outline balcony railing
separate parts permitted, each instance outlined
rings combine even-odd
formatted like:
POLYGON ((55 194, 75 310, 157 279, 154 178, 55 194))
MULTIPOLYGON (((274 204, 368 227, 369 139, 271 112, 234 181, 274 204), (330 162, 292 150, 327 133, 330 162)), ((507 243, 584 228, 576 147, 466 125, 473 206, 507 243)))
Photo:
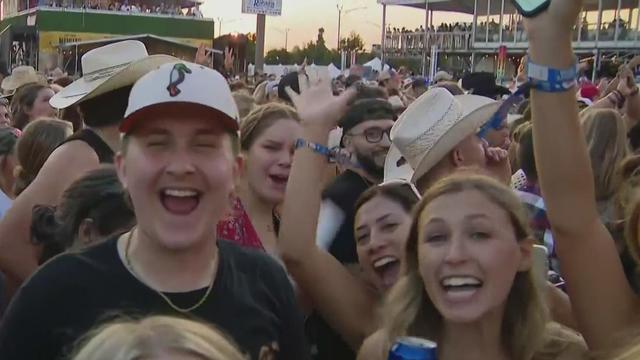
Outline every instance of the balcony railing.
MULTIPOLYGON (((413 32, 411 33, 399 33, 387 34, 385 45, 385 52, 395 54, 418 55, 423 53, 425 38, 425 33, 419 32, 413 32)), ((427 42, 427 51, 435 45, 441 50, 446 51, 468 51, 471 47, 471 32, 430 32, 426 34, 427 42)))

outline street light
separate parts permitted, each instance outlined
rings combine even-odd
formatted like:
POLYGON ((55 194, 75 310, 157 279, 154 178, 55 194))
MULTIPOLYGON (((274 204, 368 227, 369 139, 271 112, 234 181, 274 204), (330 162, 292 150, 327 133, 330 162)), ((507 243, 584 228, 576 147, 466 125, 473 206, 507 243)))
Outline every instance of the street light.
POLYGON ((285 34, 285 50, 288 51, 288 34, 291 29, 289 28, 283 29, 285 30, 278 28, 274 28, 274 29, 282 34, 285 34))
POLYGON ((359 10, 367 9, 368 7, 365 6, 353 8, 345 10, 343 5, 337 4, 336 6, 338 10, 338 44, 337 48, 339 52, 340 48, 340 44, 341 28, 341 20, 342 12, 344 11, 345 16, 350 13, 359 10))
POLYGON ((234 19, 226 21, 221 17, 219 17, 217 18, 219 26, 219 31, 218 36, 222 36, 222 26, 223 22, 230 23, 236 22, 241 20, 243 19, 234 19))

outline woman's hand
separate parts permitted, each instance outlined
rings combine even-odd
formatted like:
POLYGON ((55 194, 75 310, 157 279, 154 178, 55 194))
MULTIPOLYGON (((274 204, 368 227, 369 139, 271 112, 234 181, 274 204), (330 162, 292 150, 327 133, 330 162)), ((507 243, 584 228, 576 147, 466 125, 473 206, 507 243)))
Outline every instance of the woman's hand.
POLYGON ((313 86, 300 95, 290 88, 286 89, 300 116, 304 125, 323 128, 328 131, 336 127, 339 121, 348 109, 348 105, 355 96, 357 92, 352 88, 347 90, 337 97, 333 95, 330 83, 321 80, 317 85, 313 86))

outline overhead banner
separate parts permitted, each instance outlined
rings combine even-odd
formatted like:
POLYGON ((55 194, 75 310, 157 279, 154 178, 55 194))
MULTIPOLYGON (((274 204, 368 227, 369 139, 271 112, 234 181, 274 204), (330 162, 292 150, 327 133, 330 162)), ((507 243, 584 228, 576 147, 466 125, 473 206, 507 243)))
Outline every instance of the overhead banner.
POLYGON ((261 14, 273 16, 280 16, 282 12, 282 0, 242 0, 242 13, 251 14, 261 14))

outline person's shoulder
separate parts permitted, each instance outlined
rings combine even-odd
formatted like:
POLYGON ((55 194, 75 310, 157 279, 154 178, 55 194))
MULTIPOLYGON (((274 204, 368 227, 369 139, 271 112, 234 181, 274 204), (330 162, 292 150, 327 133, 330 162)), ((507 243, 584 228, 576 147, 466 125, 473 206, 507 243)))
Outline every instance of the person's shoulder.
POLYGON ((577 332, 555 322, 551 322, 546 326, 543 345, 534 358, 536 360, 574 360, 589 359, 589 350, 582 336, 577 332))
POLYGON ((385 347, 386 335, 384 330, 380 329, 366 338, 359 350, 357 360, 382 360, 386 358, 384 349, 385 347))
POLYGON ((334 181, 329 184, 323 192, 323 198, 337 198, 337 200, 345 196, 359 196, 361 191, 367 188, 366 184, 358 174, 350 170, 346 170, 335 178, 334 181))
POLYGON ((56 286, 66 283, 73 285, 77 285, 81 278, 90 277, 94 274, 96 270, 102 269, 114 250, 116 239, 112 239, 88 247, 80 250, 71 250, 58 255, 45 262, 28 280, 26 286, 32 286, 35 284, 56 284, 56 286))

